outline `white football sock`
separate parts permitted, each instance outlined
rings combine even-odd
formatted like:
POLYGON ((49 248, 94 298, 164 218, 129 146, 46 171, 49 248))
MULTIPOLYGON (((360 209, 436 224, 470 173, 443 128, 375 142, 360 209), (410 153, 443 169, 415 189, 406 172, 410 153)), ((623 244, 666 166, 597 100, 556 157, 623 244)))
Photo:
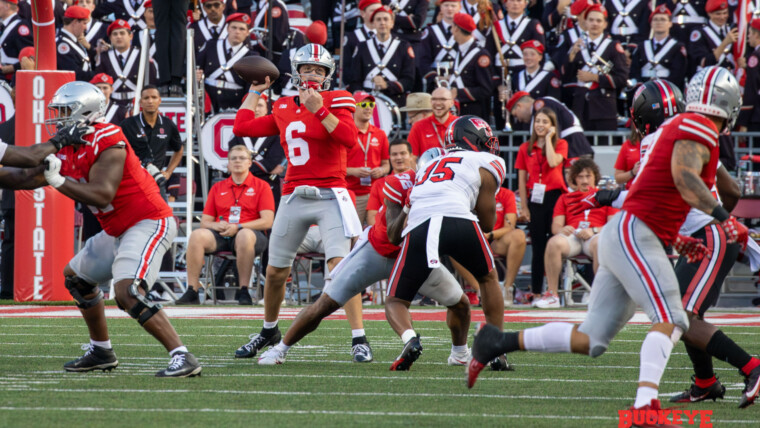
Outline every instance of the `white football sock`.
POLYGON ((458 354, 466 352, 468 349, 467 344, 459 346, 453 345, 452 344, 451 351, 452 353, 456 353, 458 354))
POLYGON ((647 405, 650 405, 652 400, 658 398, 658 390, 650 387, 638 387, 636 399, 633 407, 637 409, 647 405))
MULTIPOLYGON (((640 369, 639 382, 647 382, 658 386, 660 382, 674 345, 669 336, 657 331, 650 331, 645 338, 642 344, 640 352, 640 369)), ((657 389, 649 387, 639 387, 636 400, 634 407, 640 407, 649 404, 653 398, 657 398, 657 389)))
POLYGON ((189 352, 187 348, 185 346, 181 346, 179 347, 178 347, 169 352, 170 356, 174 356, 176 353, 180 352, 187 353, 189 352))
POLYGON ((112 345, 110 340, 102 341, 96 341, 92 339, 90 339, 90 341, 91 345, 92 345, 107 349, 112 349, 112 345))
POLYGON ((263 328, 266 329, 271 329, 277 327, 278 323, 278 320, 277 320, 273 322, 269 322, 265 321, 263 323, 263 328))
POLYGON ((412 329, 411 329, 404 331, 403 334, 402 333, 401 338, 404 344, 405 344, 417 336, 416 332, 412 329))
POLYGON ((286 345, 282 340, 275 346, 275 348, 283 353, 287 353, 291 347, 291 346, 286 345))
POLYGON ((531 328, 523 330, 523 340, 525 351, 535 351, 551 353, 567 353, 571 352, 571 340, 574 324, 559 322, 552 322, 539 327, 531 328))
POLYGON ((365 331, 362 327, 362 329, 352 329, 351 334, 352 332, 352 338, 362 337, 366 335, 365 331))

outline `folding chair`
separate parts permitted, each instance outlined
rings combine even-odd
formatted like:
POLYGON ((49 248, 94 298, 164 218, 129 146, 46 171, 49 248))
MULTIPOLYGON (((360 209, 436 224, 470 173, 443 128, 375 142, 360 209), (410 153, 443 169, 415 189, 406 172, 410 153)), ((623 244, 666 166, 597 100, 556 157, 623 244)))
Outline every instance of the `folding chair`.
POLYGON ((591 292, 591 287, 582 275, 578 272, 577 265, 588 265, 592 264, 592 260, 581 253, 579 256, 568 258, 564 261, 564 267, 562 277, 562 287, 559 291, 563 298, 562 300, 565 307, 580 306, 587 306, 588 302, 574 302, 573 295, 574 292, 591 292), (573 287, 574 283, 580 284, 576 287, 573 287))
MULTIPOLYGON (((232 252, 226 251, 222 251, 206 255, 205 274, 203 284, 210 284, 206 291, 211 293, 211 300, 214 305, 225 302, 231 302, 234 298, 234 292, 238 291, 239 283, 238 274, 236 268, 236 257, 232 252), (230 287, 224 282, 224 278, 229 269, 234 269, 236 281, 234 287, 230 287), (218 260, 221 262, 218 270, 214 269, 218 260), (233 292, 233 298, 228 298, 228 292, 233 292)), ((251 276, 248 286, 249 289, 254 291, 253 301, 255 305, 260 299, 263 280, 261 261, 261 256, 257 255, 254 259, 251 276)))
POLYGON ((290 289, 290 299, 292 304, 313 303, 312 299, 315 290, 322 291, 313 285, 313 261, 321 262, 323 268, 323 272, 327 270, 325 260, 325 255, 322 253, 298 253, 294 261, 291 274, 292 278, 290 289), (305 286, 302 286, 301 275, 305 276, 305 286))

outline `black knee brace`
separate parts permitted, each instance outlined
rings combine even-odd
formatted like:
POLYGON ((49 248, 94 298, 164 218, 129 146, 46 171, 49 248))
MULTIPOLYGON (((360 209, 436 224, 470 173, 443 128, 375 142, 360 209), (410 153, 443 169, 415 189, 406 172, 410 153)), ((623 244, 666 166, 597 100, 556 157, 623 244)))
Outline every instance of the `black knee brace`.
POLYGON ((83 310, 90 308, 98 304, 103 298, 103 294, 97 285, 91 284, 76 276, 65 276, 65 286, 76 302, 77 307, 83 310), (97 292, 96 296, 90 299, 86 299, 84 296, 97 292))
POLYGON ((148 320, 162 309, 162 305, 150 301, 146 297, 139 293, 138 286, 142 286, 144 290, 148 288, 144 281, 137 279, 128 287, 128 293, 138 301, 132 307, 127 310, 120 304, 117 305, 122 309, 126 311, 130 316, 138 321, 140 325, 144 325, 148 320))

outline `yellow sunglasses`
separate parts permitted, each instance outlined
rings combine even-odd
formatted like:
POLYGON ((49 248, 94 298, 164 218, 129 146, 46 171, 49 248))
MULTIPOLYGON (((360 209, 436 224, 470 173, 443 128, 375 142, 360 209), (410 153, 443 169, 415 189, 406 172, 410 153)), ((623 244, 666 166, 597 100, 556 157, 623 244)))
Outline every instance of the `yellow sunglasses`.
POLYGON ((359 107, 364 108, 374 108, 376 103, 372 101, 365 101, 363 102, 355 104, 359 107))

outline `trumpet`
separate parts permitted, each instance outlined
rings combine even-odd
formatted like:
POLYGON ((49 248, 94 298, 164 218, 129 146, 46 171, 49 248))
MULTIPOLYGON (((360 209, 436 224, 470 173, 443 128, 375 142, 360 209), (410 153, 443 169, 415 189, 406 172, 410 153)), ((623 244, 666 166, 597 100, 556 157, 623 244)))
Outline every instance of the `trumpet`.
POLYGON ((403 10, 398 2, 394 0, 390 2, 387 6, 389 8, 393 11, 395 17, 397 15, 403 10))
MULTIPOLYGON (((584 62, 590 68, 595 68, 598 72, 598 74, 608 74, 614 68, 614 64, 601 58, 595 51, 591 52, 592 62, 584 62)), ((587 32, 581 32, 581 38, 585 48, 588 49, 590 44, 587 32)), ((585 82, 583 85, 590 89, 594 82, 585 82)))
POLYGON ((563 34, 567 29, 569 20, 574 20, 578 18, 570 13, 570 8, 568 5, 565 10, 555 31, 559 35, 563 34))
POLYGON ((436 84, 436 87, 444 87, 450 90, 451 86, 449 80, 449 67, 447 66, 451 63, 443 63, 442 61, 438 61, 435 66, 436 70, 436 76, 435 80, 436 84))
POLYGON ((511 133, 512 129, 510 122, 510 113, 507 107, 507 103, 512 96, 512 86, 511 75, 508 70, 509 64, 509 59, 505 59, 503 64, 502 83, 502 87, 499 92, 499 99, 501 103, 502 115, 505 121, 505 125, 503 131, 511 133))

